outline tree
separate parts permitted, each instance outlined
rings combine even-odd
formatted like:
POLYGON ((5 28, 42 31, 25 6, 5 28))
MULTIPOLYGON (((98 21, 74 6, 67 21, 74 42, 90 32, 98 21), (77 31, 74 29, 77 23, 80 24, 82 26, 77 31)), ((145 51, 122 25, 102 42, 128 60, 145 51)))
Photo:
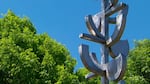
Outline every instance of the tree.
POLYGON ((78 77, 80 84, 99 84, 100 82, 100 76, 94 77, 96 78, 89 79, 85 79, 85 75, 86 75, 90 72, 85 68, 81 68, 77 70, 79 71, 76 72, 76 74, 78 77))
POLYGON ((57 42, 48 36, 46 33, 42 34, 37 34, 34 26, 27 17, 23 17, 23 18, 16 16, 13 12, 9 10, 7 14, 2 18, 0 20, 0 83, 3 84, 76 84, 78 81, 78 77, 73 73, 74 67, 76 63, 75 59, 73 59, 70 55, 69 51, 61 44, 57 42))
MULTIPOLYGON (((83 77, 88 73, 89 73, 85 68, 77 70, 78 71, 74 73, 74 69, 76 62, 76 60, 72 58, 69 52, 66 48, 66 47, 56 41, 48 36, 49 35, 45 33, 43 34, 37 34, 34 26, 27 17, 23 17, 23 18, 16 16, 12 11, 8 11, 8 13, 2 18, 0 18, 0 83, 3 84, 95 84, 100 83, 100 77, 96 77, 96 78, 89 80, 87 80, 83 77)), ((149 84, 150 80, 150 40, 146 39, 145 40, 137 41, 135 43, 135 48, 130 51, 128 59, 128 65, 126 73, 124 79, 126 80, 127 84, 149 84)))
POLYGON ((127 84, 149 84, 150 82, 150 40, 146 39, 143 40, 135 41, 135 48, 132 49, 129 54, 128 63, 127 70, 126 74, 124 78, 127 82, 127 84))

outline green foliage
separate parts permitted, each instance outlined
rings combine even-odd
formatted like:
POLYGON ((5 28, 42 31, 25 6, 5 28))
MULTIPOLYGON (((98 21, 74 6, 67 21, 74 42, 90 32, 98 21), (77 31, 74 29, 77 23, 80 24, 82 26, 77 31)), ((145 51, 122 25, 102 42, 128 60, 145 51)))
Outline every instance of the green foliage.
POLYGON ((80 82, 80 84, 100 84, 100 77, 96 77, 88 80, 86 78, 85 80, 85 75, 86 75, 90 72, 85 68, 81 68, 76 72, 76 76, 77 75, 80 82))
MULTIPOLYGON (((84 68, 77 70, 77 72, 73 72, 76 61, 70 55, 69 51, 61 44, 57 42, 48 36, 46 33, 42 34, 36 34, 36 30, 34 26, 27 17, 25 17, 21 18, 15 15, 12 11, 8 11, 8 13, 2 18, 0 18, 0 84, 99 84, 100 82, 100 77, 98 77, 88 80, 85 79, 85 75, 90 72, 84 68)), ((149 84, 150 80, 150 40, 146 39, 145 40, 137 41, 135 43, 135 48, 129 52, 128 65, 126 73, 124 79, 126 80, 127 84, 149 84)), ((111 84, 115 84, 115 82, 111 82, 111 84)))
POLYGON ((135 41, 135 47, 134 49, 130 51, 128 60, 128 64, 127 71, 125 77, 124 77, 127 82, 127 84, 149 84, 150 82, 150 40, 146 39, 145 40, 135 41))
POLYGON ((46 34, 36 34, 36 31, 34 26, 27 17, 21 18, 17 16, 13 13, 13 12, 9 11, 8 12, 4 17, 0 19, 0 84, 72 84, 76 82, 78 82, 78 77, 73 73, 74 67, 76 63, 75 59, 73 59, 67 49, 61 44, 52 39, 46 34))

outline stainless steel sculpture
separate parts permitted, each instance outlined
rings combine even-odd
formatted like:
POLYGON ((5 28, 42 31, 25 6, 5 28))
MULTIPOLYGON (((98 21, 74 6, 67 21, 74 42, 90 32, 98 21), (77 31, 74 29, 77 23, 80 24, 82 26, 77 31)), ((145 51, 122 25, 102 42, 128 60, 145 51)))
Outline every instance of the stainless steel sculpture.
POLYGON ((79 51, 81 59, 84 65, 91 73, 90 73, 87 75, 86 76, 87 79, 100 75, 101 77, 101 83, 104 84, 109 84, 109 81, 118 81, 118 84, 125 84, 125 81, 123 80, 122 79, 125 72, 128 52, 129 52, 129 45, 127 40, 120 40, 121 37, 125 28, 127 12, 128 12, 128 5, 127 5, 124 3, 118 3, 118 0, 102 0, 102 11, 94 15, 89 15, 85 17, 87 27, 90 34, 86 34, 84 33, 80 35, 80 38, 84 39, 98 43, 102 45, 101 52, 101 63, 99 63, 96 57, 96 54, 92 52, 93 53, 89 53, 89 49, 88 45, 83 44, 79 46, 79 51), (113 33, 109 37, 109 24, 115 24, 116 26, 116 27, 113 33), (112 58, 112 60, 109 60, 109 54, 112 58))

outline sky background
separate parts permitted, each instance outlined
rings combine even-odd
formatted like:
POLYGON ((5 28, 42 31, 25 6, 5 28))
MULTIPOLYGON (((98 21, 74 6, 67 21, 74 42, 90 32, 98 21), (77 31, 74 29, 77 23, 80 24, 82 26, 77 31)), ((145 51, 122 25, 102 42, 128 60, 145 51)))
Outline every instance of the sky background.
MULTIPOLYGON (((77 61, 76 69, 83 67, 78 51, 78 46, 81 44, 88 44, 90 48, 90 51, 96 52, 98 58, 100 59, 100 45, 95 43, 83 40, 79 38, 79 34, 84 33, 88 33, 86 26, 84 17, 87 15, 91 14, 95 14, 100 11, 101 6, 100 5, 100 0, 1 0, 0 3, 0 14, 4 14, 7 13, 8 9, 12 10, 15 14, 21 17, 22 17, 26 16, 30 18, 31 22, 33 23, 37 30, 37 33, 40 34, 44 33, 48 33, 50 37, 61 43, 67 47, 71 54, 77 61)), ((126 28, 122 37, 122 39, 128 39, 130 44, 130 48, 131 50, 134 46, 134 40, 141 40, 146 38, 149 39, 150 37, 150 0, 119 0, 119 2, 123 2, 128 4, 129 6, 129 10, 127 18, 126 28)))

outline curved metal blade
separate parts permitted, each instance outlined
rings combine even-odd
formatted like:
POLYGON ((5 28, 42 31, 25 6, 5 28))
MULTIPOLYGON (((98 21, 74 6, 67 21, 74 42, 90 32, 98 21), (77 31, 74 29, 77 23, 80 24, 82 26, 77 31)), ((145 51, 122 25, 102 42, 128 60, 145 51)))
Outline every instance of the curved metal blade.
POLYGON ((99 16, 95 15, 92 17, 92 15, 89 15, 85 17, 87 27, 90 33, 95 36, 102 38, 104 38, 104 36, 100 33, 100 29, 99 28, 101 25, 101 20, 99 16), (93 19, 94 19, 94 20, 93 21, 93 19))
POLYGON ((98 74, 102 76, 106 73, 104 72, 105 70, 106 65, 100 65, 97 60, 96 57, 95 53, 93 53, 89 54, 89 49, 88 45, 83 45, 83 44, 79 46, 79 51, 81 59, 85 67, 90 71, 94 73, 98 74))
POLYGON ((121 37, 125 28, 126 20, 126 18, 128 10, 128 6, 126 4, 125 8, 119 11, 119 14, 116 19, 116 27, 113 33, 110 38, 106 41, 106 45, 110 47, 111 46, 120 40, 121 37))
POLYGON ((123 76, 125 72, 127 62, 125 61, 127 61, 126 56, 124 56, 121 54, 119 54, 116 58, 109 62, 106 69, 106 75, 109 80, 113 80, 117 81, 121 79, 122 79, 123 76))

